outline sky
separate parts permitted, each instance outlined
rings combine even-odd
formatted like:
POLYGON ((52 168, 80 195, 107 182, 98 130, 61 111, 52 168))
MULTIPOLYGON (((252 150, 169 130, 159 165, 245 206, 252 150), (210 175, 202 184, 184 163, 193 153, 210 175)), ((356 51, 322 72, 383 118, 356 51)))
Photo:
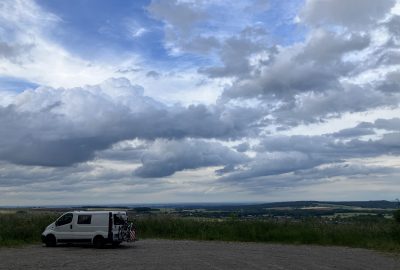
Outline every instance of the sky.
POLYGON ((185 202, 261 202, 307 200, 394 200, 400 196, 400 0, 289 0, 245 0, 241 1, 209 0, 142 0, 136 1, 112 0, 0 0, 0 206, 47 205, 176 203, 185 202))

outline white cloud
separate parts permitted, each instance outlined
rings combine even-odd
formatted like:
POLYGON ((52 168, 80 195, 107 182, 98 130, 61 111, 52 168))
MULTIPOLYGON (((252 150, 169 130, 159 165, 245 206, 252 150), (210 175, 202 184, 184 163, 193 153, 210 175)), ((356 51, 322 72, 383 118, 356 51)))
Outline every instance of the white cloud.
MULTIPOLYGON (((38 84, 56 87, 72 87, 81 86, 87 84, 94 84, 102 82, 104 79, 115 76, 118 64, 99 61, 89 61, 81 58, 68 51, 49 37, 56 31, 60 31, 59 24, 61 19, 55 15, 44 10, 34 2, 26 0, 10 1, 2 1, 0 8, 0 32, 4 33, 0 39, 0 44, 7 44, 2 46, 9 46, 9 57, 0 62, 0 75, 14 77, 19 77, 38 84), (20 49, 24 46, 29 49, 20 49)), ((129 55, 131 61, 137 57, 134 55, 129 55)), ((121 60, 128 57, 125 55, 121 55, 121 60)))

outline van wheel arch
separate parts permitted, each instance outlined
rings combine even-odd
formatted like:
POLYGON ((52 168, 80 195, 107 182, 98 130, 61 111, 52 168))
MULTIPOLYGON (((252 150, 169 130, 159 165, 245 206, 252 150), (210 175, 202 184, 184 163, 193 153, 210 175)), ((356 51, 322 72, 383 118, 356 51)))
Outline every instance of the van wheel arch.
POLYGON ((101 235, 96 235, 93 239, 93 244, 95 248, 103 248, 105 243, 105 240, 103 236, 101 235))

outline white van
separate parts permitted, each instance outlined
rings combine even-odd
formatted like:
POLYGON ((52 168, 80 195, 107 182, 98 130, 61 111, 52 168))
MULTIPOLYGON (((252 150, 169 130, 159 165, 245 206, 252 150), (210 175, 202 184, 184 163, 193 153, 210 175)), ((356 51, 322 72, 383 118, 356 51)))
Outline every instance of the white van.
POLYGON ((119 245, 123 241, 135 241, 135 231, 132 224, 128 224, 126 212, 120 211, 74 211, 65 213, 54 222, 48 226, 42 234, 42 241, 47 246, 54 246, 58 243, 92 243, 94 246, 99 248, 108 243, 115 245, 119 245))

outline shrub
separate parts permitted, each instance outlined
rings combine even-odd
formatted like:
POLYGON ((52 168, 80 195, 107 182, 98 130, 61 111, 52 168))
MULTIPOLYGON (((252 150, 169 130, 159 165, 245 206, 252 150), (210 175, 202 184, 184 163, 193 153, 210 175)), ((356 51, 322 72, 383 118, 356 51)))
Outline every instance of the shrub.
POLYGON ((400 223, 400 209, 399 209, 395 211, 394 210, 393 217, 396 221, 400 223))

